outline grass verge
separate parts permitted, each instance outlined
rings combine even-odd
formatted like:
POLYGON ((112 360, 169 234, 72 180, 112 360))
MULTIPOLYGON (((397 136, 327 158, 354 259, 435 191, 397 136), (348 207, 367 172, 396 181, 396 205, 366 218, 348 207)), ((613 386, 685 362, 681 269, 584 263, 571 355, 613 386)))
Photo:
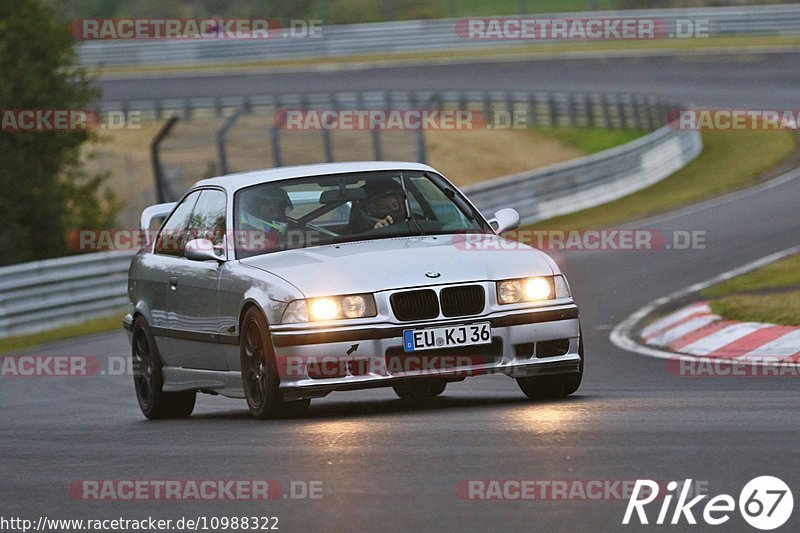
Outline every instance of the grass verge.
POLYGON ((769 323, 793 326, 800 326, 800 290, 786 290, 778 293, 766 294, 737 294, 710 301, 712 310, 717 314, 727 319, 751 322, 769 323))
POLYGON ((800 255, 795 255, 776 262, 744 275, 726 281, 701 291, 702 296, 708 298, 713 311, 726 319, 773 323, 785 325, 800 325, 800 255))
POLYGON ((121 329, 123 314, 114 314, 116 315, 94 319, 83 323, 66 326, 42 332, 0 339, 0 354, 7 354, 55 341, 75 337, 106 332, 121 329))
POLYGON ((630 142, 644 135, 649 132, 634 130, 612 130, 601 128, 571 128, 549 127, 535 127, 530 130, 536 135, 550 138, 558 141, 564 145, 574 148, 588 154, 592 154, 630 142))
POLYGON ((703 290, 700 295, 709 298, 717 298, 744 292, 755 293, 762 293, 789 288, 800 289, 800 255, 794 255, 783 259, 741 276, 723 282, 703 290))
POLYGON ((795 152, 797 143, 795 134, 790 131, 707 131, 702 133, 704 147, 702 153, 687 166, 665 179, 650 187, 617 200, 593 208, 543 221, 530 226, 525 229, 593 229, 612 225, 665 212, 756 184, 762 179, 762 175, 795 152))

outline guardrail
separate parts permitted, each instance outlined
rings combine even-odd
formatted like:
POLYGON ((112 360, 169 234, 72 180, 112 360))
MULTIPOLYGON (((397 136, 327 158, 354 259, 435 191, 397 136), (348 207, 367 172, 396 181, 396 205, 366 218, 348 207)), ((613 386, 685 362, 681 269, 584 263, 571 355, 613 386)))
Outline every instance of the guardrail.
MULTIPOLYGON (((554 40, 474 40, 461 38, 456 31, 457 19, 436 19, 333 26, 324 26, 320 38, 307 37, 260 39, 203 39, 167 40, 91 41, 82 44, 79 50, 79 63, 87 67, 127 67, 147 65, 199 65, 322 57, 351 56, 405 52, 423 52, 456 49, 530 45, 554 40)), ((631 10, 521 15, 527 18, 650 18, 664 21, 672 29, 678 20, 708 20, 708 35, 715 36, 738 34, 761 35, 800 35, 800 4, 782 4, 780 5, 703 8, 631 10)))
MULTIPOLYGON (((678 106, 672 102, 640 95, 614 95, 448 91, 437 93, 395 95, 397 101, 410 102, 437 108, 479 109, 489 118, 496 112, 526 112, 529 125, 654 129, 651 133, 631 142, 596 154, 544 168, 492 180, 468 187, 464 190, 483 213, 489 215, 503 207, 517 208, 525 224, 607 202, 648 186, 675 172, 699 154, 702 147, 699 132, 676 130, 664 124, 668 111, 678 106)), ((126 281, 131 252, 103 252, 9 266, 0 268, 0 338, 44 330, 121 310, 127 302, 126 281)), ((264 97, 251 99, 251 111, 255 100, 273 111, 287 105, 330 105, 330 101, 294 95, 290 97, 264 97)), ((367 98, 362 96, 351 101, 371 104, 371 108, 386 109, 386 102, 380 98, 367 98)))
POLYGON ((647 187, 671 175, 699 155, 703 147, 699 132, 695 130, 677 130, 666 125, 650 134, 628 143, 599 153, 545 168, 491 180, 465 188, 463 192, 468 195, 482 213, 491 214, 504 207, 513 207, 520 213, 522 224, 528 224, 602 204, 622 197, 647 187))
POLYGON ((123 309, 127 301, 127 273, 133 253, 115 251, 44 260, 4 267, 0 267, 0 338, 41 331, 105 315, 123 309))

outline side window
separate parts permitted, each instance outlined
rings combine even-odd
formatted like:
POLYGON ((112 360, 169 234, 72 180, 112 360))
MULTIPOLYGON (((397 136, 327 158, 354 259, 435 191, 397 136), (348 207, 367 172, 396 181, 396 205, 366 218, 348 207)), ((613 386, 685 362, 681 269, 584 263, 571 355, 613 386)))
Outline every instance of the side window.
POLYGON ((225 223, 226 213, 226 195, 220 190, 203 190, 190 217, 187 230, 188 240, 195 239, 208 239, 216 246, 223 246, 226 227, 225 223))
POLYGON ((156 242, 155 249, 156 253, 169 255, 182 256, 186 241, 186 231, 191 213, 200 195, 199 190, 189 195, 183 200, 164 224, 156 242))

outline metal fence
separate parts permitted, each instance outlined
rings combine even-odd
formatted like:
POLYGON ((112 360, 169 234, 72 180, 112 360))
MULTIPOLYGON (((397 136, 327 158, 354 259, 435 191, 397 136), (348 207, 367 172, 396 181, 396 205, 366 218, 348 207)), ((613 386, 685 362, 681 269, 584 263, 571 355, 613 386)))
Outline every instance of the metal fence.
MULTIPOLYGON (((501 207, 515 207, 526 223, 574 211, 615 199, 659 181, 682 167, 699 154, 702 147, 698 131, 679 131, 663 125, 667 112, 675 107, 675 103, 648 96, 532 93, 474 92, 455 91, 412 95, 415 101, 439 108, 479 109, 490 119, 501 112, 525 112, 530 124, 554 126, 590 126, 656 130, 632 142, 586 157, 545 168, 492 180, 466 188, 465 191, 483 213, 490 215, 501 207)), ((103 252, 10 266, 0 268, 0 338, 43 330, 113 312, 123 308, 127 300, 126 276, 131 252, 103 252)), ((270 97, 269 102, 274 110, 276 102, 287 103, 279 97, 270 97)), ((377 106, 385 106, 385 101, 376 98, 377 106)))
MULTIPOLYGON (((471 48, 487 48, 501 46, 519 46, 555 41, 551 40, 483 40, 463 39, 456 31, 456 18, 332 26, 324 26, 320 38, 305 37, 261 39, 186 39, 182 40, 90 41, 80 46, 79 59, 81 65, 92 67, 100 66, 117 67, 160 65, 195 65, 321 57, 351 56, 405 52, 421 52, 471 48)), ((718 36, 738 34, 753 35, 796 35, 800 33, 800 4, 703 8, 630 10, 528 15, 525 17, 554 18, 650 18, 662 21, 672 30, 679 20, 708 21, 708 36, 718 36)))
POLYGON ((300 93, 268 95, 206 98, 164 99, 146 99, 98 102, 96 106, 100 112, 119 111, 124 113, 137 112, 141 120, 159 120, 174 116, 187 120, 212 117, 225 118, 235 114, 257 114, 267 116, 271 128, 273 115, 279 109, 448 109, 479 110, 490 122, 498 111, 524 111, 529 125, 648 129, 654 129, 663 125, 666 112, 680 106, 677 101, 661 97, 637 94, 576 93, 529 91, 347 91, 349 92, 300 93))
MULTIPOLYGON (((103 110, 139 111, 146 121, 178 116, 183 119, 160 144, 155 152, 157 181, 164 201, 172 199, 199 178, 272 166, 354 160, 415 160, 427 163, 426 128, 404 131, 376 129, 369 131, 346 131, 323 128, 305 131, 283 130, 279 119, 286 110, 376 110, 384 112, 413 110, 436 111, 446 110, 469 111, 471 120, 467 127, 499 129, 538 127, 582 127, 649 131, 663 126, 668 113, 678 108, 677 102, 664 98, 645 95, 623 94, 484 91, 370 91, 326 93, 284 94, 231 98, 168 100, 145 100, 102 103, 103 110)), ((130 205, 137 212, 145 205, 130 205)))

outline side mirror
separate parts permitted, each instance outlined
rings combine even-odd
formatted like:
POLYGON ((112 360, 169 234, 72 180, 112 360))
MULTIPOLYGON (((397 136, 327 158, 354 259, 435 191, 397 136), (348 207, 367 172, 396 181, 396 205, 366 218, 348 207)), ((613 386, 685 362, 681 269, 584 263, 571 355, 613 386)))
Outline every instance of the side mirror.
POLYGON ((187 259, 198 261, 207 261, 209 260, 220 261, 224 260, 224 257, 218 253, 219 247, 215 248, 212 242, 207 239, 194 239, 187 243, 184 249, 184 254, 187 259))
POLYGON ((504 232, 513 230, 518 228, 520 224, 520 215, 515 209, 509 208, 505 208, 496 212, 493 218, 488 221, 497 234, 500 234, 504 232))

